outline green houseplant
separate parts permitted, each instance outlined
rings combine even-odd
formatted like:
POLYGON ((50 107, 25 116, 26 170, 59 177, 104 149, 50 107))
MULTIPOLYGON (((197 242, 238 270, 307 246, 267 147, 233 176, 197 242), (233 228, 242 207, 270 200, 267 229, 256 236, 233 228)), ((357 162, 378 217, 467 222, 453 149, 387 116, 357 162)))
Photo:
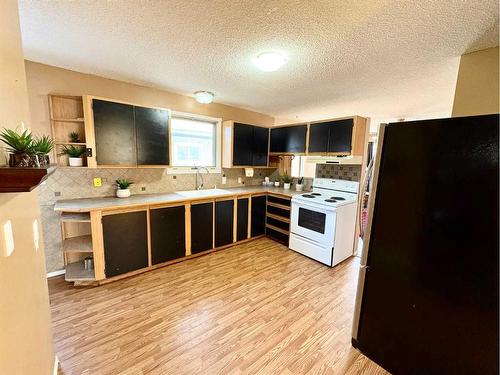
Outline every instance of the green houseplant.
POLYGON ((41 166, 50 165, 50 159, 48 154, 51 152, 54 146, 54 141, 49 137, 45 135, 39 137, 35 137, 32 143, 32 150, 38 157, 41 166))
POLYGON ((67 155, 68 157, 69 162, 69 166, 74 167, 79 167, 83 166, 83 159, 82 157, 85 152, 85 148, 83 147, 76 147, 72 145, 68 146, 64 145, 60 154, 63 155, 67 155))
POLYGON ((0 140, 7 145, 6 149, 9 153, 9 167, 39 167, 39 162, 33 151, 33 136, 29 130, 25 130, 20 134, 16 130, 5 128, 0 135, 0 140))
POLYGON ((129 180, 125 179, 117 179, 115 182, 118 188, 116 192, 116 196, 120 198, 125 198, 130 196, 131 195, 129 187, 133 184, 133 182, 129 180))
POLYGON ((282 180, 284 185, 284 189, 290 189, 291 183, 293 178, 286 173, 285 174, 281 176, 281 180, 282 180))
POLYGON ((78 132, 72 132, 69 134, 70 140, 73 143, 80 143, 80 136, 78 132))

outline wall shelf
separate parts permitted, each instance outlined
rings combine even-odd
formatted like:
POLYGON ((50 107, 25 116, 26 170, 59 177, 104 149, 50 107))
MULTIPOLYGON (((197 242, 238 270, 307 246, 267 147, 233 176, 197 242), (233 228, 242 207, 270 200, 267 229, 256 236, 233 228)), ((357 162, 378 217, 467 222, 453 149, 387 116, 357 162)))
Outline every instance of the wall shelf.
POLYGON ((39 168, 13 167, 0 167, 0 193, 23 192, 30 192, 46 179, 51 174, 55 171, 56 167, 55 165, 50 165, 49 167, 39 168))

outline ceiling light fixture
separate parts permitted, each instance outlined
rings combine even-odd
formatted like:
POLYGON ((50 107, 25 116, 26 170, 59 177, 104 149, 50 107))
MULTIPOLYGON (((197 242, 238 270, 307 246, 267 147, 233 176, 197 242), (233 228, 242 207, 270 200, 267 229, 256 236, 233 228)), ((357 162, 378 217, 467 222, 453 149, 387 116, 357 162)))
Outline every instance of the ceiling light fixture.
POLYGON ((276 71, 277 70, 286 63, 286 58, 282 55, 276 52, 265 52, 258 55, 256 59, 255 63, 260 70, 268 72, 276 71))
POLYGON ((207 91, 198 91, 194 93, 194 96, 197 102, 204 104, 208 104, 212 102, 214 98, 215 95, 211 92, 207 91))

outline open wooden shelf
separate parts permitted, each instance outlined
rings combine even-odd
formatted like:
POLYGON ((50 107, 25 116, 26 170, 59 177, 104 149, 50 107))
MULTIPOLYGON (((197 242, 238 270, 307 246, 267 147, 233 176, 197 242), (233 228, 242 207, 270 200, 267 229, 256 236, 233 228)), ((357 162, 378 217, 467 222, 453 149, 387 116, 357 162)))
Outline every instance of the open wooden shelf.
POLYGON ((59 122, 84 122, 84 118, 52 118, 51 117, 52 121, 59 122))
POLYGON ((267 212, 266 216, 283 222, 290 223, 290 219, 288 218, 287 218, 267 212))
POLYGON ((285 210, 290 211, 290 207, 288 206, 282 205, 277 203, 271 202, 270 203, 268 200, 267 205, 270 206, 278 208, 285 210))
POLYGON ((63 240, 63 251, 67 253, 93 253, 92 242, 92 235, 82 235, 84 236, 71 237, 63 240))
POLYGON ((51 166, 38 168, 20 167, 0 167, 0 193, 19 192, 27 192, 31 191, 47 178, 51 174, 55 171, 56 167, 55 165, 49 165, 51 166))
POLYGON ((270 224, 267 224, 266 222, 266 227, 273 230, 281 233, 285 235, 289 235, 289 231, 279 228, 270 224))
POLYGON ((61 141, 55 141, 54 143, 57 145, 71 145, 80 146, 84 146, 87 144, 85 143, 79 142, 61 141))
POLYGON ((79 213, 77 212, 63 212, 61 215, 61 221, 64 222, 86 222, 90 223, 90 214, 86 212, 79 213))
POLYGON ((65 280, 69 282, 88 281, 95 280, 95 274, 93 269, 89 270, 85 270, 84 263, 83 260, 78 262, 68 263, 66 266, 65 276, 65 280))

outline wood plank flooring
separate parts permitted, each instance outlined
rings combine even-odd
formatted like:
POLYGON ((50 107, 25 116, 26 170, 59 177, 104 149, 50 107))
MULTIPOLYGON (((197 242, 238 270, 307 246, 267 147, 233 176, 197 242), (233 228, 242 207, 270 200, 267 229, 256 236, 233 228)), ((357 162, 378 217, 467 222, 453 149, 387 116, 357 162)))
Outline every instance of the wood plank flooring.
POLYGON ((75 288, 60 278, 50 279, 49 284, 55 346, 60 363, 60 374, 326 374, 388 374, 384 370, 366 358, 350 345, 352 320, 359 261, 353 258, 332 269, 300 255, 269 239, 263 238, 103 286, 88 288, 75 288))

